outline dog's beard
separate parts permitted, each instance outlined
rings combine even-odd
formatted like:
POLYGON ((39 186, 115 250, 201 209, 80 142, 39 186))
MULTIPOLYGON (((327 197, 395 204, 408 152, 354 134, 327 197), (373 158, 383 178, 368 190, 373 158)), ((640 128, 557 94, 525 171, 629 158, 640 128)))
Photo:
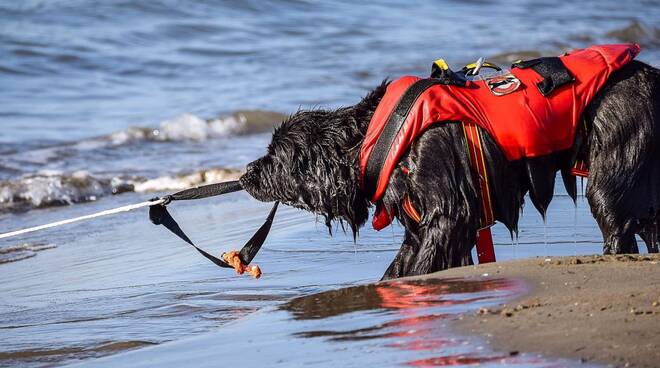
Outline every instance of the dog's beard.
POLYGON ((356 153, 340 157, 340 153, 322 144, 309 146, 305 151, 292 148, 280 149, 249 164, 241 182, 248 193, 260 201, 272 201, 277 200, 291 206, 309 211, 324 217, 325 223, 331 232, 333 221, 338 221, 342 227, 346 222, 355 235, 368 217, 368 202, 359 190, 357 162, 351 162, 350 157, 356 153))
POLYGON ((333 222, 338 222, 344 229, 344 224, 348 224, 355 238, 360 227, 366 222, 370 204, 360 187, 359 152, 371 117, 385 92, 388 82, 384 81, 381 85, 371 92, 359 103, 353 106, 334 110, 322 110, 300 111, 293 115, 275 130, 267 155, 249 164, 241 181, 246 191, 258 200, 265 201, 277 200, 289 205, 312 212, 323 217, 331 234, 333 222))
POLYGON ((359 154, 369 121, 384 94, 389 82, 385 81, 356 105, 335 110, 322 110, 300 111, 290 117, 273 133, 273 139, 268 148, 268 154, 248 165, 245 175, 240 179, 246 191, 256 199, 267 202, 277 200, 288 205, 312 212, 323 217, 328 230, 332 233, 332 225, 336 220, 344 229, 344 224, 348 224, 355 239, 359 229, 366 221, 369 215, 369 203, 360 186, 359 154))
POLYGON ((358 159, 362 134, 357 130, 340 125, 333 127, 324 120, 318 122, 323 128, 309 127, 318 123, 313 117, 307 116, 307 120, 296 125, 283 124, 275 133, 268 154, 248 165, 246 172, 241 181, 247 192, 257 199, 263 201, 278 200, 286 204, 312 212, 323 217, 325 223, 331 232, 333 221, 337 220, 342 226, 347 223, 355 236, 368 217, 368 202, 360 189, 358 159))

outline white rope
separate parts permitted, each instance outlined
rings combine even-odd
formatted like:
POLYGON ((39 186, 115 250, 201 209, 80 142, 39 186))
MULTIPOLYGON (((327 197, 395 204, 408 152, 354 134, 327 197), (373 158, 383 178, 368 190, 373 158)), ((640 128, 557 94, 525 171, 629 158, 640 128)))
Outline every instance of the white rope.
POLYGON ((106 210, 91 214, 69 219, 59 221, 42 225, 0 234, 0 239, 7 238, 23 234, 45 229, 61 226, 67 224, 91 219, 95 218, 129 211, 148 206, 157 205, 163 203, 165 199, 159 199, 154 201, 148 201, 120 207, 113 209, 106 210))

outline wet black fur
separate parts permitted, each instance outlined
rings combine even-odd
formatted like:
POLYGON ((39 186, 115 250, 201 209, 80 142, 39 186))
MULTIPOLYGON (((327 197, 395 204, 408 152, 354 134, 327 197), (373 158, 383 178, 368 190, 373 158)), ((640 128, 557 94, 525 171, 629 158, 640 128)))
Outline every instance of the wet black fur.
MULTIPOLYGON (((538 158, 507 161, 497 145, 487 134, 483 135, 496 219, 515 233, 525 193, 529 193, 534 206, 544 216, 553 194, 556 173, 560 170, 569 195, 576 197, 576 178, 567 174, 573 158, 579 151, 585 153, 591 166, 586 195, 604 238, 604 253, 638 253, 634 234, 640 234, 650 252, 657 252, 660 241, 660 71, 636 60, 614 74, 586 109, 584 117, 589 128, 583 140, 577 139, 573 149, 538 158)), ((370 204, 359 186, 359 152, 369 121, 387 86, 386 81, 356 105, 332 111, 326 110, 300 111, 289 118, 276 130, 266 155, 250 164, 241 180, 244 187, 252 196, 263 201, 275 200, 322 215, 329 229, 335 220, 349 225, 354 235, 367 220, 370 204)), ((400 250, 382 278, 424 274, 452 267, 472 264, 471 252, 479 225, 480 201, 476 178, 468 160, 462 129, 458 122, 434 125, 418 138, 393 174, 382 202, 406 228, 405 237, 400 250), (423 217, 419 225, 406 216, 401 206, 407 194, 423 217), (413 169, 409 175, 403 173, 401 165, 413 169)))

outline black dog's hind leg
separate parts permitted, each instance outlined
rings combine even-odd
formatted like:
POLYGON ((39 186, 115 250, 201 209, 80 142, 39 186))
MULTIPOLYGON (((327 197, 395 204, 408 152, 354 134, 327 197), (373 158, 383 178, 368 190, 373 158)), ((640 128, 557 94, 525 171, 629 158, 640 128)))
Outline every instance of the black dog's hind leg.
POLYGON ((417 236, 413 234, 407 229, 404 240, 399 251, 390 265, 387 269, 381 280, 385 280, 399 278, 405 276, 410 265, 411 265, 419 247, 419 242, 417 236))
POLYGON ((612 229, 604 230, 602 226, 599 225, 604 237, 603 254, 622 254, 626 253, 635 254, 639 253, 639 251, 636 240, 633 232, 617 229, 612 229))
POLYGON ((405 275, 422 275, 454 267, 458 267, 472 265, 471 250, 475 241, 476 232, 468 225, 446 215, 439 213, 436 209, 435 213, 429 214, 430 218, 426 224, 420 228, 420 242, 419 249, 415 255, 414 261, 405 275))
POLYGON ((660 249, 660 223, 657 218, 653 223, 649 224, 642 229, 639 233, 641 239, 645 242, 649 254, 650 253, 658 253, 660 249))
POLYGON ((640 62, 633 61, 622 69, 614 73, 584 112, 584 118, 592 128, 588 139, 590 170, 587 188, 587 197, 593 214, 603 234, 604 240, 604 254, 630 253, 639 253, 634 234, 640 230, 639 225, 653 220, 660 206, 660 148, 657 142, 660 140, 660 71, 640 62))

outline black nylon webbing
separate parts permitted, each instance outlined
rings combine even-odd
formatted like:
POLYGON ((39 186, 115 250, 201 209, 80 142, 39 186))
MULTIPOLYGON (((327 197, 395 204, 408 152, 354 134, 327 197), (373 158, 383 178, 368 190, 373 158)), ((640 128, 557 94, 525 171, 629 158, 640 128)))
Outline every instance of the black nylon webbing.
POLYGON ((557 88, 567 83, 569 83, 575 80, 573 76, 569 72, 559 57, 543 57, 541 58, 519 62, 512 65, 514 67, 525 69, 526 68, 532 68, 537 73, 544 78, 541 82, 537 83, 537 87, 542 95, 547 97, 549 95, 557 88))
MULTIPOLYGON (((150 206, 149 213, 150 220, 157 225, 163 225, 174 234, 197 250, 203 256, 218 266, 226 268, 234 268, 223 260, 208 253, 195 245, 178 224, 167 210, 166 205, 175 200, 188 200, 205 198, 242 190, 242 186, 239 181, 226 182, 213 184, 187 189, 164 197, 166 201, 161 204, 150 206)), ((239 254, 239 258, 243 264, 248 265, 256 255, 265 241, 271 227, 279 202, 275 202, 265 222, 242 248, 239 254)))
POLYGON ((242 190, 242 186, 239 181, 231 181, 227 182, 224 182, 206 185, 188 189, 170 195, 172 200, 187 200, 200 199, 210 197, 242 190))
POLYGON ((412 107, 421 94, 433 85, 444 84, 441 80, 431 78, 429 79, 422 79, 416 82, 409 87, 400 98, 388 119, 382 132, 378 138, 370 155, 365 169, 364 180, 364 187, 367 194, 368 198, 372 198, 375 193, 379 177, 386 160, 388 154, 412 107))
POLYGON ((195 245, 189 238, 169 213, 164 205, 160 205, 150 206, 149 215, 152 222, 157 225, 161 224, 173 233, 197 250, 201 254, 215 264, 221 267, 232 268, 232 267, 224 261, 206 252, 195 245))

